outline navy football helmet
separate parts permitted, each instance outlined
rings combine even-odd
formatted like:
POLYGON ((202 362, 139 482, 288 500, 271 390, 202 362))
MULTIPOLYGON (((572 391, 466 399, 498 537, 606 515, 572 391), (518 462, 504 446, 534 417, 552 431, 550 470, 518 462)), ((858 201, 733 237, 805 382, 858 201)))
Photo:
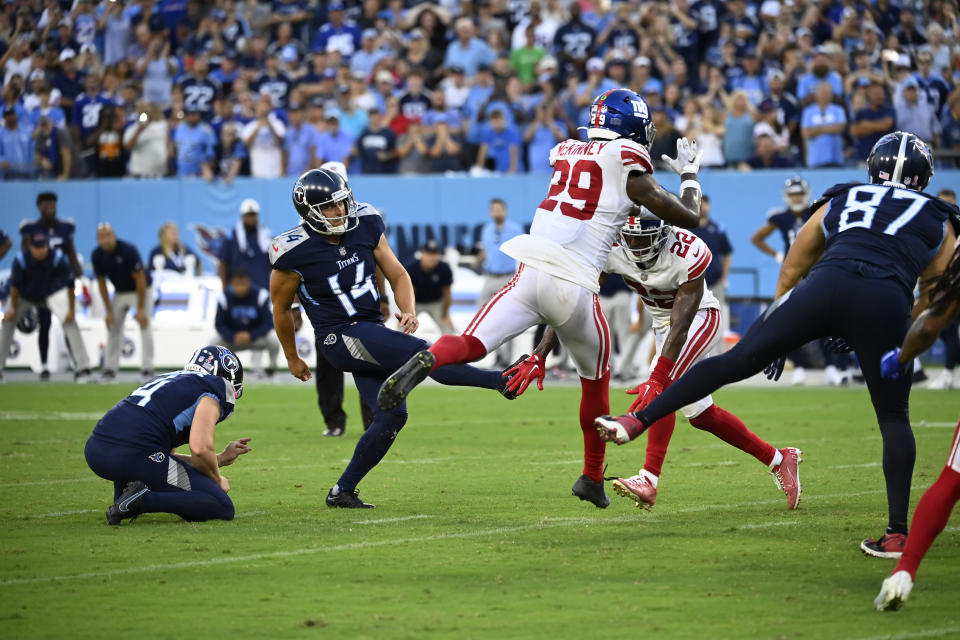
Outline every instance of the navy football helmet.
POLYGON ((869 183, 904 187, 921 192, 928 184, 934 173, 932 152, 927 144, 915 135, 907 132, 898 131, 883 136, 873 147, 867 159, 869 183))
POLYGON ((630 216, 620 231, 620 242, 624 247, 630 259, 644 268, 653 265, 665 245, 670 228, 664 221, 658 218, 643 218, 630 216))
POLYGON ((32 333, 39 325, 39 318, 35 308, 31 308, 25 313, 17 323, 16 328, 21 332, 27 334, 32 333))
POLYGON ((334 171, 325 169, 312 169, 302 174, 295 183, 292 194, 293 202, 298 213, 307 225, 317 232, 326 235, 341 235, 356 227, 359 222, 355 200, 345 178, 334 171), (343 216, 326 217, 320 210, 339 202, 344 202, 343 216))
POLYGON ((206 345, 196 350, 184 367, 184 370, 214 375, 224 378, 233 385, 236 398, 241 398, 243 391, 243 368, 239 358, 230 350, 225 347, 217 345, 206 345))
POLYGON ((795 213, 800 213, 808 209, 810 202, 810 188, 807 182, 801 176, 797 175, 786 180, 783 192, 784 200, 788 208, 795 213))
POLYGON ((596 98, 591 108, 587 130, 588 138, 611 140, 619 138, 627 138, 633 140, 649 149, 656 135, 656 129, 652 121, 649 107, 644 99, 638 94, 626 88, 620 88, 607 91, 596 98))

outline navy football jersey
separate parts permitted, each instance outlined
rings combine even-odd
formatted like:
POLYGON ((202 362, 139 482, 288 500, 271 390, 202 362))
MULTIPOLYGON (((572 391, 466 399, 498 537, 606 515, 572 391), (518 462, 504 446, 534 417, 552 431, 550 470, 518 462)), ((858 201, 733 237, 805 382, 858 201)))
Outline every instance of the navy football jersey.
POLYGON ((798 232, 809 218, 812 210, 808 209, 800 216, 795 215, 788 208, 771 210, 768 214, 767 218, 767 222, 775 227, 779 232, 784 244, 783 253, 786 254, 789 250, 798 232))
POLYGON ((940 199, 915 190, 874 184, 850 183, 834 186, 827 190, 812 209, 817 210, 824 202, 830 202, 822 224, 826 242, 825 252, 818 264, 835 264, 853 261, 874 266, 873 273, 897 278, 911 293, 917 284, 917 280, 942 244, 948 220, 958 208, 940 199))
POLYGON ((156 377, 143 385, 113 407, 96 425, 93 435, 109 443, 133 448, 169 451, 189 442, 190 432, 195 411, 201 398, 207 396, 214 398, 220 406, 219 423, 232 414, 236 400, 233 385, 224 378, 208 374, 188 371, 177 371, 156 377))
POLYGON ((55 218, 53 225, 49 226, 40 218, 30 220, 24 219, 20 224, 19 230, 21 234, 33 235, 33 233, 40 232, 47 234, 50 248, 55 249, 62 248, 66 242, 72 241, 75 231, 75 224, 73 220, 69 218, 65 219, 55 218))
POLYGON ((375 208, 361 204, 358 208, 359 224, 341 237, 339 244, 332 244, 304 223, 272 240, 269 255, 273 269, 296 272, 302 278, 298 293, 302 305, 318 337, 355 321, 382 322, 375 271, 374 251, 385 229, 384 221, 375 208))

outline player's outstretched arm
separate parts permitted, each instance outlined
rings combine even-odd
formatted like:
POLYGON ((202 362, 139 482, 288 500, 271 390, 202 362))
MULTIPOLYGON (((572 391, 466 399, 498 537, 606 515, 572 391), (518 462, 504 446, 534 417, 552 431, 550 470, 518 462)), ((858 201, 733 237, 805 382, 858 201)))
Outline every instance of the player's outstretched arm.
POLYGON ((919 293, 912 311, 912 318, 916 320, 931 303, 931 295, 934 291, 935 285, 943 277, 949 277, 948 272, 960 268, 955 264, 951 264, 951 257, 955 254, 957 237, 952 225, 948 223, 945 226, 945 233, 944 238, 939 249, 921 275, 918 283, 919 293))
POLYGON ((680 197, 662 188, 650 173, 632 172, 628 178, 626 187, 627 195, 634 203, 644 206, 655 215, 670 224, 687 229, 696 228, 700 222, 700 211, 701 193, 696 181, 696 174, 685 174, 682 185, 692 181, 696 188, 689 186, 681 189, 680 197))
POLYGON ((662 348, 661 355, 675 362, 679 356, 686 341, 691 324, 699 309, 704 289, 704 280, 702 276, 680 286, 676 295, 671 313, 670 330, 662 348))
POLYGON ((396 315, 399 322, 401 331, 408 334, 415 332, 418 327, 415 306, 415 299, 412 281, 406 270, 394 254, 387 241, 385 235, 381 234, 378 244, 374 251, 374 257, 377 265, 383 272, 393 289, 396 303, 400 310, 396 315))
POLYGON ((297 289, 300 283, 300 277, 292 271, 278 270, 272 270, 270 285, 270 292, 273 309, 274 328, 286 358, 290 372, 299 379, 305 381, 311 378, 309 366, 300 357, 296 347, 295 332, 295 321, 292 308, 297 289))
POLYGON ((795 240, 791 246, 781 268, 774 299, 778 299, 789 291, 804 277, 823 254, 825 247, 825 238, 822 227, 822 221, 828 206, 824 204, 814 213, 799 231, 795 240))

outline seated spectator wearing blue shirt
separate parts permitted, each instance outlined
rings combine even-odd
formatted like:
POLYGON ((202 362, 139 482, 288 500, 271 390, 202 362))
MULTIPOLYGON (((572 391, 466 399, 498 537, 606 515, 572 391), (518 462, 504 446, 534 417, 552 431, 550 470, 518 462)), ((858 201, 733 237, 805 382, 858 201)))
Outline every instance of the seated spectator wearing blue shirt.
POLYGON ((856 151, 855 158, 861 162, 865 162, 875 143, 884 135, 893 131, 896 118, 896 113, 887 97, 883 84, 879 82, 873 82, 867 89, 866 95, 868 103, 867 107, 859 110, 854 114, 853 121, 850 125, 849 132, 854 141, 856 151))
POLYGON ((287 111, 289 121, 289 125, 285 133, 284 146, 286 167, 284 175, 299 176, 311 167, 317 152, 319 134, 313 124, 305 121, 305 115, 301 104, 291 104, 287 111))
POLYGON ((5 105, 2 112, 3 126, 0 130, 0 176, 4 179, 28 179, 36 177, 34 142, 31 128, 28 123, 19 123, 16 107, 5 105))
POLYGON ((457 18, 454 28, 456 39, 448 45, 444 61, 444 66, 449 68, 455 66, 462 67, 467 77, 475 75, 481 65, 493 66, 496 56, 493 50, 486 42, 475 36, 475 28, 471 19, 466 17, 457 18))
POLYGON ((388 51, 378 47, 379 37, 379 32, 375 29, 365 29, 361 35, 361 49, 351 56, 350 61, 350 66, 351 72, 362 74, 364 78, 371 76, 376 65, 379 61, 388 55, 388 51))
POLYGON ((213 180, 212 163, 217 142, 210 126, 203 122, 201 114, 197 109, 188 109, 185 116, 185 120, 178 125, 173 134, 173 141, 176 147, 177 169, 178 177, 202 176, 207 180, 213 180))
POLYGON ((340 2, 331 2, 327 9, 328 22, 320 27, 312 43, 312 50, 326 52, 339 51, 343 57, 349 59, 360 46, 361 34, 359 27, 351 21, 345 20, 344 13, 344 4, 340 2))
POLYGON ((142 377, 153 378, 153 342, 150 324, 152 318, 154 297, 151 288, 152 278, 145 268, 138 251, 134 245, 118 239, 110 223, 100 223, 97 230, 98 248, 93 251, 91 259, 99 290, 106 311, 105 322, 108 334, 104 360, 103 378, 107 380, 114 378, 118 369, 126 319, 131 310, 135 311, 135 319, 141 330, 142 377), (114 294, 111 300, 106 284, 107 278, 114 286, 114 294))
POLYGON ((326 115, 327 129, 318 135, 316 154, 317 164, 334 161, 348 164, 353 146, 354 139, 341 128, 339 115, 335 110, 326 115))
POLYGON ((368 127, 357 140, 354 154, 360 161, 361 169, 364 174, 392 174, 398 172, 399 158, 397 150, 397 138, 396 133, 386 126, 385 116, 377 109, 371 109, 369 113, 369 122, 368 127))
POLYGON ((807 106, 815 102, 817 89, 821 83, 827 82, 832 90, 832 96, 839 98, 843 96, 843 80, 839 73, 832 69, 831 61, 828 51, 821 45, 816 50, 810 72, 800 77, 797 86, 797 96, 803 106, 807 106))
POLYGON ((802 136, 806 142, 807 152, 806 166, 813 168, 827 166, 842 166, 844 162, 843 149, 843 136, 847 121, 844 109, 832 102, 833 94, 830 83, 823 81, 816 89, 816 102, 806 107, 802 115, 802 136))
POLYGON ((480 139, 480 144, 477 154, 476 166, 482 168, 488 168, 501 173, 513 174, 517 172, 521 139, 520 134, 516 126, 509 126, 502 112, 498 110, 490 115, 489 122, 481 126, 480 139))
POLYGON ((527 155, 526 168, 529 173, 552 173, 554 170, 549 161, 549 152, 555 145, 567 138, 566 124, 557 115, 557 106, 550 100, 544 100, 535 106, 533 119, 527 126, 524 133, 524 141, 527 145, 527 155))
POLYGON ((269 363, 265 373, 271 377, 276 370, 280 344, 273 331, 274 326, 269 293, 266 289, 254 287, 248 273, 242 269, 236 269, 231 275, 230 284, 218 298, 215 326, 217 334, 212 343, 223 345, 235 352, 245 350, 261 351, 266 350, 269 356, 269 363))
POLYGON ((764 99, 765 95, 765 80, 761 72, 759 59, 756 50, 751 47, 744 52, 741 60, 743 72, 731 81, 731 90, 742 90, 746 93, 749 100, 754 107, 758 106, 764 99))

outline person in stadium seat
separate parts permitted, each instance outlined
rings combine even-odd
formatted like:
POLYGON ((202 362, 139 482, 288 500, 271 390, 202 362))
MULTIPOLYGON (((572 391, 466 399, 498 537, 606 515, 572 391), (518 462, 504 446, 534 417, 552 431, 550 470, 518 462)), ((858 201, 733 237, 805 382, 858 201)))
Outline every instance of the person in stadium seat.
POLYGON ((152 378, 118 403, 100 419, 85 445, 85 461, 95 474, 114 483, 114 501, 106 512, 107 523, 115 526, 146 513, 173 513, 188 521, 233 520, 235 507, 227 494, 231 486, 220 470, 250 451, 250 437, 231 441, 219 455, 214 448, 216 425, 233 415, 236 402, 243 394, 243 367, 236 355, 224 347, 208 345, 196 350, 182 370, 152 378), (175 453, 175 448, 189 444, 190 455, 175 453))
POLYGON ((933 174, 933 156, 928 146, 911 133, 896 132, 879 139, 868 160, 868 183, 849 183, 830 187, 812 207, 813 213, 798 234, 781 268, 775 300, 736 346, 724 354, 699 363, 647 405, 619 417, 602 416, 595 422, 602 438, 620 443, 631 441, 659 419, 731 382, 739 381, 764 370, 771 379, 779 379, 787 353, 816 338, 833 337, 857 352, 877 418, 883 442, 883 463, 889 511, 886 532, 877 539, 864 539, 859 548, 873 557, 894 558, 901 556, 907 536, 907 517, 915 448, 908 411, 911 380, 905 376, 893 381, 880 377, 880 356, 906 336, 911 313, 920 314, 928 305, 932 277, 942 272, 949 261, 957 234, 952 224, 960 215, 956 206, 922 192, 933 174), (913 291, 919 282, 920 296, 914 305, 913 291))

